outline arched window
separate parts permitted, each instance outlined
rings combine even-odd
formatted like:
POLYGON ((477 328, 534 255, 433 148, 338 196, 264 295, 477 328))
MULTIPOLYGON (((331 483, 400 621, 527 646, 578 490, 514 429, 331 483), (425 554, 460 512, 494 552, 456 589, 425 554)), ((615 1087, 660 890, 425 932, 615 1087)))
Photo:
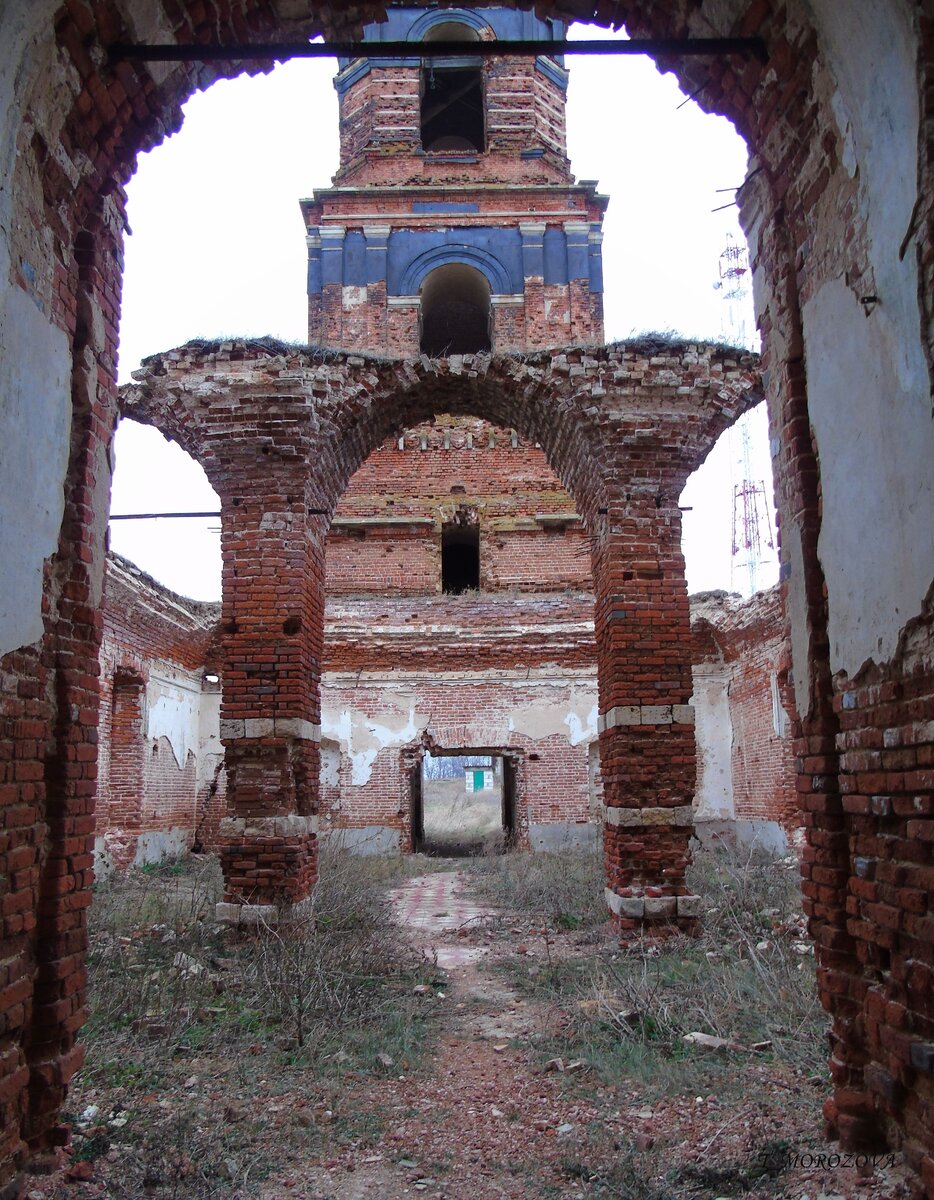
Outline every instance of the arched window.
MULTIPOLYGON (((423 65, 421 83, 421 137, 423 150, 434 152, 482 152, 485 147, 485 131, 482 74, 479 66, 436 66, 429 60, 423 65)), ((445 21, 432 26, 423 39, 425 43, 451 41, 479 41, 478 30, 458 21, 445 21)))
POLYGON ((431 357, 443 357, 451 354, 487 351, 491 348, 490 327, 490 286, 483 272, 462 263, 448 263, 437 268, 426 276, 421 286, 421 351, 431 357))

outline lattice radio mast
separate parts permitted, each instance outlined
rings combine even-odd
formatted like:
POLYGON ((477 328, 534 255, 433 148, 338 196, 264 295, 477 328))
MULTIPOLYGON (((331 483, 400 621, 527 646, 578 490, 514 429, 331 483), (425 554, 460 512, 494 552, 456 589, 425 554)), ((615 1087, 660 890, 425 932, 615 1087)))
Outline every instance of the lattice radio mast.
POLYGON ((757 587, 757 574, 766 548, 774 551, 774 540, 765 481, 752 479, 750 430, 747 419, 743 418, 740 423, 740 431, 743 474, 742 481, 734 486, 732 535, 731 586, 735 583, 735 573, 745 567, 748 573, 749 596, 755 594, 757 587))
POLYGON ((747 248, 743 244, 734 240, 733 235, 728 232, 726 246, 719 258, 719 279, 714 285, 715 289, 721 291, 724 304, 721 319, 721 327, 724 337, 734 345, 746 347, 747 343, 747 309, 749 264, 747 248))

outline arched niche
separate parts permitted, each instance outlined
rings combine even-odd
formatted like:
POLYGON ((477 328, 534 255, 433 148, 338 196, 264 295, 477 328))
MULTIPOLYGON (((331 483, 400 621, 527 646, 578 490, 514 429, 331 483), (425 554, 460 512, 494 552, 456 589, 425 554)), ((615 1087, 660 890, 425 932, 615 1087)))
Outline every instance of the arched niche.
POLYGON ((420 291, 421 304, 420 325, 421 329, 420 350, 433 358, 456 354, 488 351, 492 348, 490 331, 491 299, 490 284, 482 271, 463 263, 448 263, 437 268, 424 278, 420 291))

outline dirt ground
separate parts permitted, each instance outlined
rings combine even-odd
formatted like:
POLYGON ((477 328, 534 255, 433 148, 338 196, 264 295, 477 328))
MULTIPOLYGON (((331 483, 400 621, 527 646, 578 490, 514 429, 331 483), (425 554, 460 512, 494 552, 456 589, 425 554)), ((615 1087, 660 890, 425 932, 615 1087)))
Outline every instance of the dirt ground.
POLYGON ((225 1057, 189 1044, 148 1084, 149 1059, 97 1065, 82 1073, 70 1102, 73 1137, 50 1175, 29 1177, 28 1200, 109 1196, 300 1198, 306 1200, 400 1200, 420 1195, 445 1200, 611 1197, 615 1200, 710 1200, 738 1196, 758 1200, 901 1200, 910 1194, 901 1167, 889 1156, 847 1166, 821 1138, 821 1105, 827 1093, 826 1077, 812 1077, 767 1054, 732 1048, 690 1065, 696 1093, 655 1087, 648 1076, 610 1076, 596 1058, 547 1056, 568 1041, 569 1009, 555 1004, 539 983, 560 965, 590 962, 587 956, 612 944, 610 930, 555 929, 477 898, 467 867, 414 878, 395 889, 390 900, 409 946, 424 963, 423 982, 411 984, 412 1002, 430 1018, 431 1046, 384 1052, 372 1071, 338 1070, 324 1079, 285 1056, 274 1062, 259 1041, 225 1057), (171 1145, 154 1149, 144 1132, 155 1127, 172 1133, 171 1145))

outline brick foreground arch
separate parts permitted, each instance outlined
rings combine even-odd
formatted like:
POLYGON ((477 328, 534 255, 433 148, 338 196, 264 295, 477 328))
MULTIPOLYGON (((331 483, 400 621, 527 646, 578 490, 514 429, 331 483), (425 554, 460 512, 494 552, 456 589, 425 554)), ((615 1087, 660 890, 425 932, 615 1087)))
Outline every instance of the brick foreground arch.
MULTIPOLYGON (((829 1127, 851 1148, 884 1138, 903 1152, 934 1195, 934 954, 932 938, 934 775, 931 564, 930 387, 934 302, 934 87, 934 36, 929 4, 818 5, 799 0, 610 0, 536 4, 539 13, 626 24, 633 35, 756 34, 767 44, 767 63, 727 58, 667 64, 706 109, 730 116, 751 147, 753 172, 737 196, 752 245, 782 528, 783 585, 793 640, 799 789, 808 838, 803 864, 805 907, 817 946, 819 989, 834 1022, 830 1047, 835 1096, 826 1109, 829 1127), (852 630, 863 610, 875 643, 852 630), (848 521, 863 535, 847 543, 848 521)), ((53 1145, 61 1098, 82 1056, 76 1038, 84 1016, 85 911, 90 898, 102 588, 124 216, 122 189, 137 155, 180 125, 180 103, 195 89, 242 70, 238 63, 166 68, 108 64, 105 47, 117 38, 238 41, 355 33, 384 7, 284 0, 12 0, 0 10, 0 147, 11 178, 0 196, 0 276, 5 284, 0 371, 14 401, 0 411, 2 443, 22 485, 3 494, 11 531, 0 606, 5 854, 3 1005, 0 1064, 2 1186, 29 1152, 53 1145)))
POLYGON ((304 899, 315 881, 324 600, 324 546, 329 520, 352 474, 387 437, 441 413, 478 416, 538 443, 577 504, 590 534, 594 583, 608 903, 622 934, 696 925, 699 901, 685 887, 695 774, 689 613, 681 547, 680 490, 726 427, 762 396, 754 357, 722 348, 650 342, 570 349, 517 357, 472 355, 395 362, 256 342, 194 343, 148 360, 121 396, 122 412, 173 436, 201 462, 222 503, 224 686, 221 731, 226 747, 229 815, 221 828, 227 893, 220 913, 231 921, 254 921, 270 907, 304 899))

